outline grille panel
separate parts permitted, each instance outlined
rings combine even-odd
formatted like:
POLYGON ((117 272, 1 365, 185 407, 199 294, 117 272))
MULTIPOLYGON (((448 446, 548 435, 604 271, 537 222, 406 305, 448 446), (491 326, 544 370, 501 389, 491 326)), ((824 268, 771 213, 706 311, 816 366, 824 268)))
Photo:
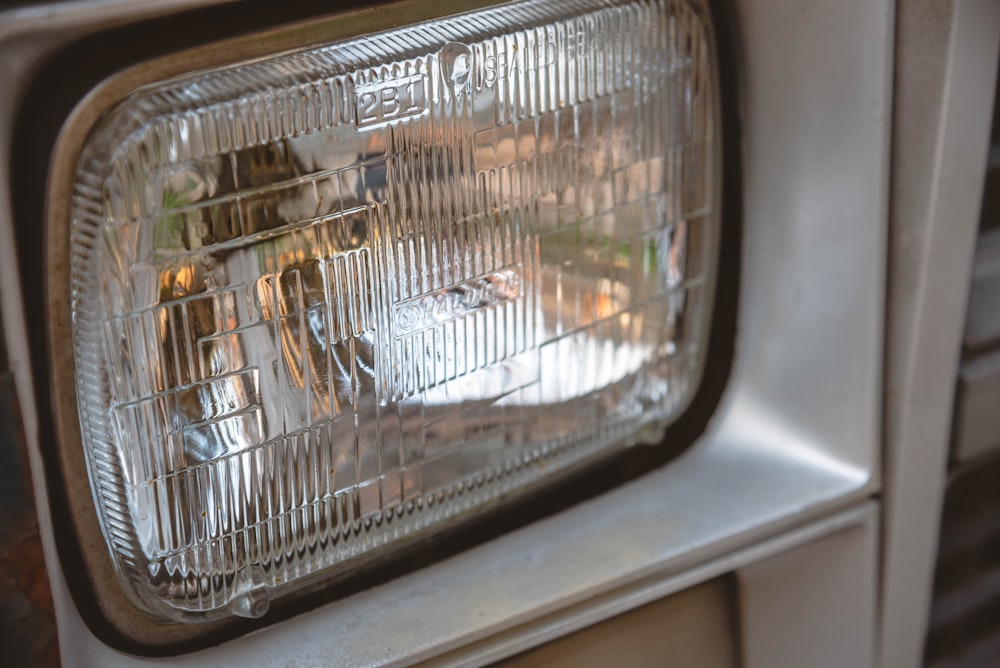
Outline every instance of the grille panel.
POLYGON ((953 476, 947 489, 943 512, 931 616, 926 642, 925 665, 934 668, 957 666, 995 666, 1000 655, 1000 483, 1000 455, 993 456, 953 476))

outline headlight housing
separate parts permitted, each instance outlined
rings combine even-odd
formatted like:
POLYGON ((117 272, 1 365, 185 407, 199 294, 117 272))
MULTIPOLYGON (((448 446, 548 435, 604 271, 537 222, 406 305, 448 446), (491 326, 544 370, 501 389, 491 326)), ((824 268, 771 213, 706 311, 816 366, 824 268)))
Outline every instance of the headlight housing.
POLYGON ((73 344, 80 433, 100 522, 116 571, 136 603, 163 621, 261 614, 274 594, 297 588, 466 517, 625 445, 659 441, 664 427, 685 409, 701 377, 716 268, 720 155, 713 36, 707 13, 698 3, 580 2, 520 2, 153 84, 124 97, 91 131, 79 155, 69 216, 52 229, 70 236, 73 344))

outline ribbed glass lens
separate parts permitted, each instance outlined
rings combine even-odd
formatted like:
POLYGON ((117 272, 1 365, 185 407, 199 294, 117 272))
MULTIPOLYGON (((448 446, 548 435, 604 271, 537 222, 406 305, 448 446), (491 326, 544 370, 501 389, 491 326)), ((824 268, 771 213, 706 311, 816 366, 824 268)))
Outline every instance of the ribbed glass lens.
POLYGON ((71 222, 74 339, 82 433, 99 514, 115 566, 137 601, 163 619, 262 614, 273 594, 356 563, 616 448, 658 439, 691 398, 700 378, 712 296, 718 220, 716 77, 710 24, 697 2, 519 2, 141 88, 116 106, 92 133, 79 161, 71 222))

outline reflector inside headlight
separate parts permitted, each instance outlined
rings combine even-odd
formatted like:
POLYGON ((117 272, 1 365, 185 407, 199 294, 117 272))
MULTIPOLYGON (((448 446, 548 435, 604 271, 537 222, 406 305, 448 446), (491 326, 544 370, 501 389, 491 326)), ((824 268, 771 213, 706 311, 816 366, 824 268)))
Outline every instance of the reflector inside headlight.
POLYGON ((79 160, 71 215, 72 299, 77 385, 82 435, 101 524, 117 570, 136 600, 162 619, 263 614, 273 593, 337 571, 624 445, 657 440, 690 400, 700 378, 714 281, 719 161, 714 53, 707 13, 695 2, 519 2, 141 88, 116 106, 89 136, 79 160))

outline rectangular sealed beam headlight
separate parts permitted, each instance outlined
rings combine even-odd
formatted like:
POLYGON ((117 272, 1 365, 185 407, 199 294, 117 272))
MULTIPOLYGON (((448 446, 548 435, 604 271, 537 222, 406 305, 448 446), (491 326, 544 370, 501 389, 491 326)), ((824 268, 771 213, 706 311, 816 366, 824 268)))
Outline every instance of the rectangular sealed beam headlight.
POLYGON ((518 2, 147 85, 125 96, 96 122, 79 153, 68 217, 53 233, 69 235, 69 289, 80 434, 100 526, 116 572, 135 603, 163 621, 264 614, 271 598, 434 532, 614 450, 640 442, 655 443, 687 405, 701 379, 716 269, 720 167, 715 51, 708 13, 698 0, 665 2, 576 0, 564 3, 518 2))

